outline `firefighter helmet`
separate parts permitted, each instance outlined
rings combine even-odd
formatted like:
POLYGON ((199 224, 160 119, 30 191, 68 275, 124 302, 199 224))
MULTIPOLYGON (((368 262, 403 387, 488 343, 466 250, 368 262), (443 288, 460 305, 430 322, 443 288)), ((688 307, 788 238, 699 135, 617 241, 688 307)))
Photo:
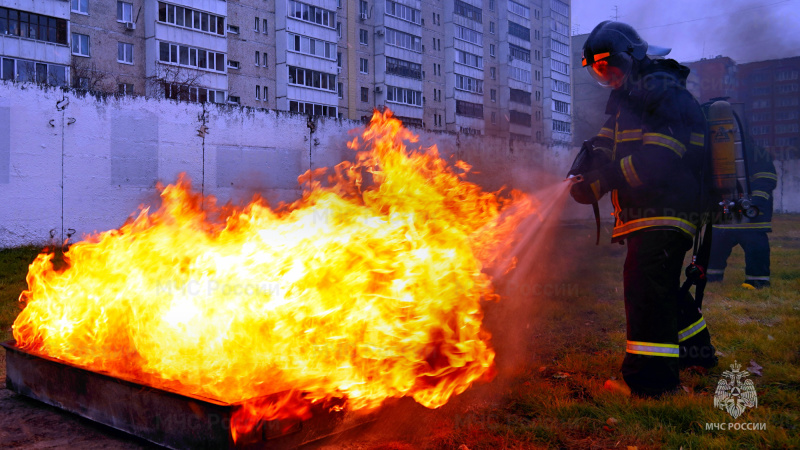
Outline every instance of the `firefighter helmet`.
POLYGON ((671 49, 654 46, 649 46, 631 26, 622 22, 604 21, 595 27, 587 39, 583 47, 583 59, 582 64, 596 81, 603 86, 615 88, 622 86, 632 70, 635 61, 642 61, 648 54, 652 55, 663 56, 669 53, 671 49))

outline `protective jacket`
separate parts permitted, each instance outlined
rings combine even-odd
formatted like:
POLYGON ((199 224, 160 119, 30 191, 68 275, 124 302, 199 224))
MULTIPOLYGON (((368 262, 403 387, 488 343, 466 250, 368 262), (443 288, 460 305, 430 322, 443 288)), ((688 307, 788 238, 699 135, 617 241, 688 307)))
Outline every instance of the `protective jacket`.
POLYGON ((598 198, 609 188, 616 219, 611 241, 619 241, 630 233, 645 229, 678 229, 693 238, 699 224, 700 212, 704 210, 701 200, 701 173, 704 150, 705 119, 700 106, 684 85, 690 70, 673 60, 653 60, 640 70, 637 77, 624 87, 613 91, 606 106, 606 113, 611 115, 594 140, 594 147, 605 148, 613 165, 608 165, 603 174, 603 181, 591 186, 598 198))

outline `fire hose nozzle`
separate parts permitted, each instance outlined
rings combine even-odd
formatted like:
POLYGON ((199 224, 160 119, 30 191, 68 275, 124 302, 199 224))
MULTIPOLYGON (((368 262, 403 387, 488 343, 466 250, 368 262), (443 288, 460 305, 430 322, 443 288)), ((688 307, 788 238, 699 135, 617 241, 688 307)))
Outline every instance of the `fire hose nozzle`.
POLYGON ((581 175, 571 175, 567 177, 568 178, 564 181, 568 181, 573 184, 582 182, 584 179, 585 178, 581 175))

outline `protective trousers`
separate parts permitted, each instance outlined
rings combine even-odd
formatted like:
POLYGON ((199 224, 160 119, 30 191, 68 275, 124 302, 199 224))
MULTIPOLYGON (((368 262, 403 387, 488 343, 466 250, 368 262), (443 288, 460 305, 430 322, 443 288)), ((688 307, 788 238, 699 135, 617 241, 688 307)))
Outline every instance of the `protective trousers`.
POLYGON ((692 244, 691 238, 679 230, 646 230, 630 234, 627 238, 627 255, 624 267, 624 291, 627 322, 627 340, 626 355, 622 365, 623 377, 633 393, 642 396, 657 396, 677 389, 679 385, 679 367, 698 364, 709 366, 716 360, 714 347, 710 345, 710 336, 703 317, 690 296, 679 300, 680 282, 685 254, 692 244))
POLYGON ((766 231, 760 230, 714 228, 711 254, 708 271, 708 281, 722 281, 729 256, 736 245, 741 245, 745 254, 745 282, 770 282, 770 249, 768 236, 766 231))

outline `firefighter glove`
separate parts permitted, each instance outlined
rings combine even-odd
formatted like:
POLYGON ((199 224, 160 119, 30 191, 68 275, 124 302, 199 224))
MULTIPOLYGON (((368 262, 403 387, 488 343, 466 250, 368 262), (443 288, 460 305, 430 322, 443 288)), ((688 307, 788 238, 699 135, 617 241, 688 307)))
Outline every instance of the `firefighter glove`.
POLYGON ((619 182, 620 174, 615 170, 617 165, 612 163, 604 166, 599 169, 588 172, 582 176, 582 180, 573 184, 570 189, 570 194, 576 202, 583 204, 591 204, 597 202, 606 193, 613 189, 619 188, 619 182))
POLYGON ((596 170, 588 174, 583 176, 583 179, 573 184, 570 189, 570 194, 576 202, 583 204, 591 204, 597 202, 602 196, 604 194, 601 189, 601 182, 595 175, 596 170))

